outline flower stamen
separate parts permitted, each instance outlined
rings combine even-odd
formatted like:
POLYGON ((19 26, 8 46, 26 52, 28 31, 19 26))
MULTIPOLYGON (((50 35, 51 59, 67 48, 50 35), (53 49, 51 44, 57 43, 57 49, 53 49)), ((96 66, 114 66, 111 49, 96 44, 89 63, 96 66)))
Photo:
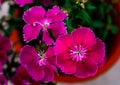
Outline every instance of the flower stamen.
POLYGON ((75 45, 70 51, 71 57, 72 55, 72 60, 80 61, 84 60, 82 59, 86 57, 86 52, 87 50, 83 47, 81 45, 79 46, 75 45))

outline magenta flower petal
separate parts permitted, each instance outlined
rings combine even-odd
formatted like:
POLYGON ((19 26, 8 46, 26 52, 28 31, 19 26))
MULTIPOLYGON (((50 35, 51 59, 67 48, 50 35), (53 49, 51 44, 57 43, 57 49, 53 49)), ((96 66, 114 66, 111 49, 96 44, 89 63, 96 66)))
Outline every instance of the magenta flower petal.
POLYGON ((7 53, 3 50, 1 50, 0 53, 0 61, 3 65, 6 61, 7 59, 6 55, 7 57, 7 53))
POLYGON ((5 76, 1 74, 0 75, 0 85, 8 85, 8 82, 5 76))
POLYGON ((68 34, 58 37, 55 44, 56 44, 54 48, 55 48, 55 52, 57 54, 55 55, 60 54, 63 52, 69 51, 69 49, 71 46, 72 44, 73 46, 73 41, 71 35, 68 34), (68 43, 69 43, 69 44, 68 45, 68 43))
POLYGON ((47 70, 50 68, 46 68, 44 69, 45 71, 45 77, 43 79, 44 82, 49 82, 54 80, 54 72, 51 70, 47 70))
POLYGON ((31 62, 35 60, 36 57, 38 57, 38 55, 34 47, 27 45, 23 47, 21 51, 19 56, 20 58, 21 63, 24 65, 30 64, 31 62))
POLYGON ((78 29, 73 31, 72 34, 73 38, 76 38, 75 41, 76 44, 83 44, 86 48, 95 44, 96 43, 96 39, 94 34, 93 31, 88 28, 84 27, 80 27, 82 28, 78 28, 78 29), (79 36, 79 34, 80 34, 80 35, 79 36))
POLYGON ((28 25, 29 24, 25 25, 23 29, 24 35, 24 40, 29 42, 30 41, 37 38, 39 35, 41 28, 41 26, 40 25, 36 26, 28 25))
POLYGON ((11 48, 11 44, 9 38, 8 38, 4 36, 1 36, 0 34, 0 61, 3 65, 6 61, 7 59, 7 54, 8 52, 11 48))
POLYGON ((59 53, 61 54, 57 55, 56 60, 57 66, 61 68, 63 65, 64 67, 64 63, 67 63, 65 62, 71 59, 69 59, 70 55, 70 54, 63 52, 65 53, 59 53))
POLYGON ((27 4, 29 4, 33 3, 34 0, 15 0, 16 3, 22 7, 27 4))
POLYGON ((56 23, 52 24, 49 26, 53 34, 56 38, 61 35, 67 34, 67 32, 65 24, 62 22, 58 22, 60 23, 56 23))
POLYGON ((54 44, 54 42, 50 36, 49 32, 46 30, 44 30, 43 33, 42 41, 44 41, 47 45, 51 45, 53 42, 54 44))
POLYGON ((53 47, 49 47, 47 50, 46 54, 46 58, 49 58, 55 56, 54 54, 54 50, 53 47))
POLYGON ((31 80, 29 79, 33 80, 31 78, 24 67, 23 66, 19 66, 21 67, 18 67, 15 74, 12 79, 13 84, 16 85, 26 85, 24 83, 27 81, 31 80))
POLYGON ((8 38, 4 36, 1 36, 0 34, 0 50, 3 50, 7 52, 11 49, 11 44, 9 38, 8 38))
POLYGON ((47 68, 48 68, 54 72, 56 72, 57 74, 57 69, 55 65, 56 64, 51 64, 53 63, 49 64, 48 63, 47 68))
POLYGON ((96 40, 97 40, 95 45, 94 45, 87 49, 90 51, 88 51, 89 57, 91 60, 92 61, 96 63, 100 63, 103 59, 105 56, 105 45, 101 40, 97 38, 96 40))
POLYGON ((52 65, 56 65, 56 56, 55 56, 53 47, 49 47, 47 50, 45 58, 49 60, 48 61, 52 64, 54 64, 49 66, 49 67, 53 69, 55 70, 53 71, 56 71, 56 67, 52 65))
POLYGON ((3 71, 2 64, 0 61, 0 72, 2 72, 3 71))
POLYGON ((19 65, 18 69, 17 69, 15 74, 12 79, 12 83, 15 85, 24 85, 28 84, 33 85, 41 85, 41 82, 39 81, 37 82, 33 80, 27 72, 28 71, 24 68, 26 67, 20 66, 19 65))
POLYGON ((23 18, 26 23, 31 24, 36 23, 41 21, 39 20, 41 20, 45 17, 46 13, 45 9, 43 7, 39 6, 35 6, 31 8, 24 12, 23 18))
POLYGON ((0 6, 3 2, 3 0, 0 0, 0 6))
POLYGON ((54 22, 59 22, 65 19, 67 19, 67 15, 63 10, 59 10, 61 9, 57 6, 54 6, 53 9, 49 9, 47 13, 47 18, 53 19, 51 20, 54 22))
POLYGON ((77 65, 77 69, 75 74, 74 75, 80 78, 85 78, 90 76, 94 76, 96 74, 98 67, 97 65, 89 60, 86 60, 86 61, 82 63, 83 62, 79 62, 77 65))
POLYGON ((68 53, 70 49, 69 49, 72 44, 73 46, 73 43, 71 35, 67 34, 67 35, 60 36, 56 41, 54 49, 55 51, 55 53, 57 56, 56 60, 57 58, 57 66, 60 67, 64 66, 64 63, 69 60, 70 54, 68 53), (68 45, 68 43, 69 43, 69 44, 68 45), (61 58, 61 56, 62 56, 62 57, 61 58))
POLYGON ((67 60, 66 63, 65 61, 61 67, 62 72, 64 72, 66 74, 74 74, 76 71, 76 67, 77 63, 73 61, 67 60))
POLYGON ((44 69, 40 67, 38 63, 34 61, 35 62, 32 61, 28 66, 27 64, 27 68, 26 68, 28 73, 29 73, 32 78, 36 81, 42 80, 44 78, 45 74, 44 69), (31 68, 32 66, 32 70, 31 68))

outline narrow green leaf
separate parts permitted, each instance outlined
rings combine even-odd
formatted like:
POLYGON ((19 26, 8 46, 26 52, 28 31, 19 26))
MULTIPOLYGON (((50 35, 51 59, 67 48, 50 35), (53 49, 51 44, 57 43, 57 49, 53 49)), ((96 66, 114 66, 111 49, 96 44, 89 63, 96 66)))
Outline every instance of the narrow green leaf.
POLYGON ((104 30, 106 31, 103 31, 103 40, 105 40, 107 38, 108 34, 108 30, 104 30))
POLYGON ((66 22, 67 27, 68 31, 69 34, 73 29, 72 26, 72 20, 70 19, 69 18, 66 22))
POLYGON ((110 24, 112 23, 112 19, 110 15, 108 15, 107 18, 107 23, 110 24))
POLYGON ((91 18, 87 12, 83 9, 79 11, 76 17, 77 18, 79 18, 88 23, 91 24, 93 23, 91 18))
POLYGON ((95 10, 97 8, 95 6, 91 4, 87 4, 86 8, 89 10, 95 10))
POLYGON ((103 28, 104 27, 104 23, 102 21, 98 20, 96 20, 95 22, 94 20, 93 26, 97 28, 103 28))
POLYGON ((65 4, 67 8, 71 8, 70 0, 65 0, 65 4))
POLYGON ((111 30, 113 34, 117 34, 118 33, 118 29, 117 26, 112 26, 112 29, 111 30))

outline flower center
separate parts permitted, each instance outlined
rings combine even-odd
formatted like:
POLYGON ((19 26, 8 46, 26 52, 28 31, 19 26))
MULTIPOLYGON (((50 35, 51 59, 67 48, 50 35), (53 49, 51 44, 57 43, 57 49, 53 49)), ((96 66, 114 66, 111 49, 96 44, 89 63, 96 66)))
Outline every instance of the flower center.
POLYGON ((43 29, 46 29, 49 25, 50 23, 47 21, 46 21, 41 25, 43 29))
POLYGON ((72 59, 73 60, 78 61, 82 61, 84 57, 85 59, 86 57, 86 52, 87 50, 83 47, 80 45, 78 46, 77 45, 73 46, 73 47, 70 51, 70 52, 72 59))
POLYGON ((39 66, 42 66, 46 65, 46 60, 44 59, 40 59, 38 63, 39 63, 39 66))
POLYGON ((38 55, 40 56, 39 61, 38 60, 39 66, 47 65, 46 64, 45 54, 44 51, 40 51, 38 55))

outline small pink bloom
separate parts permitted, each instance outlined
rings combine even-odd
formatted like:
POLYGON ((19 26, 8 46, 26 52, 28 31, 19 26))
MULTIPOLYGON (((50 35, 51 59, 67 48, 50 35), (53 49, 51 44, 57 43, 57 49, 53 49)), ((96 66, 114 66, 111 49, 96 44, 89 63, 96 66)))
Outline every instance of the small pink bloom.
POLYGON ((26 69, 29 74, 35 81, 39 81, 39 80, 47 82, 53 81, 54 77, 54 72, 57 72, 56 66, 54 65, 55 63, 54 64, 55 60, 55 57, 54 52, 52 47, 49 47, 45 54, 40 55, 38 52, 37 54, 37 52, 33 46, 32 46, 26 45, 28 46, 23 47, 21 52, 20 55, 20 60, 22 64, 26 69))
POLYGON ((8 52, 11 48, 11 44, 9 38, 8 38, 4 36, 1 36, 0 34, 0 61, 3 65, 6 61, 7 59, 7 54, 8 52))
POLYGON ((22 7, 27 4, 32 4, 34 0, 15 0, 16 3, 22 7))
POLYGON ((18 68, 15 75, 14 75, 12 79, 12 83, 15 85, 41 85, 41 82, 40 81, 36 82, 33 80, 27 72, 25 68, 22 66, 18 67, 18 68))
POLYGON ((99 64, 104 59, 105 55, 105 46, 104 44, 100 39, 96 38, 93 32, 93 31, 88 28, 84 27, 80 27, 82 28, 75 29, 72 33, 73 34, 67 34, 59 37, 56 41, 55 48, 54 47, 57 60, 57 65, 60 69, 61 67, 62 72, 64 72, 66 74, 72 74, 80 78, 83 78, 95 75, 97 71, 99 64))
POLYGON ((61 10, 60 9, 58 6, 55 6, 51 9, 50 9, 46 12, 44 8, 40 6, 35 6, 31 8, 24 12, 23 18, 26 23, 28 23, 24 26, 23 30, 24 34, 24 40, 29 42, 30 41, 37 38, 41 30, 43 31, 43 35, 42 40, 43 41, 47 44, 49 45, 54 43, 53 39, 51 38, 49 33, 48 30, 51 30, 52 33, 55 38, 56 38, 60 35, 66 34, 67 33, 65 25, 62 21, 67 18, 67 14, 61 10))
POLYGON ((0 75, 0 85, 8 85, 8 82, 5 76, 1 74, 0 75))

